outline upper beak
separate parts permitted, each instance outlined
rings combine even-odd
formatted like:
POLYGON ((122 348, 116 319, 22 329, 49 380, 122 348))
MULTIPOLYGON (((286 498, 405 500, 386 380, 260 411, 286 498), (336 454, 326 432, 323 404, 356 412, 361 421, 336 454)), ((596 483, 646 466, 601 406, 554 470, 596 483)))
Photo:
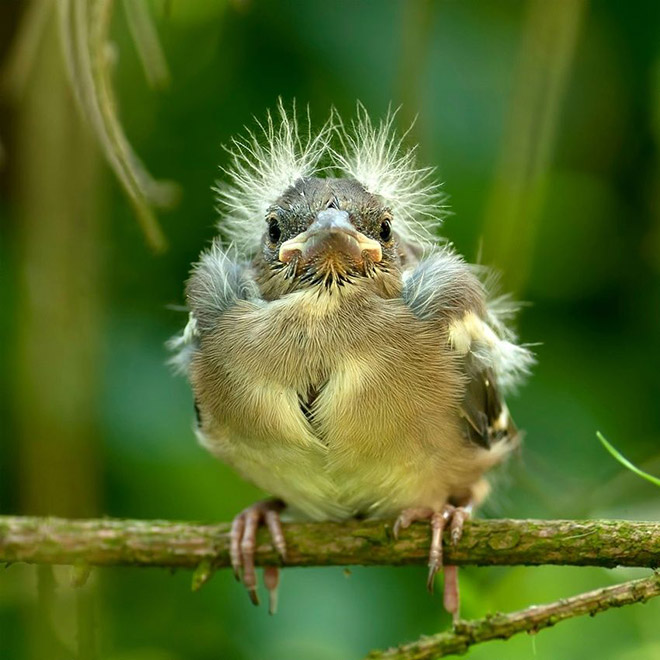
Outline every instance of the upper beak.
POLYGON ((347 212, 335 209, 327 209, 318 213, 317 218, 306 231, 283 243, 279 251, 279 260, 286 263, 298 254, 306 261, 324 252, 338 252, 349 256, 357 262, 362 262, 364 252, 374 261, 380 261, 382 257, 382 251, 379 243, 359 232, 351 223, 347 212))

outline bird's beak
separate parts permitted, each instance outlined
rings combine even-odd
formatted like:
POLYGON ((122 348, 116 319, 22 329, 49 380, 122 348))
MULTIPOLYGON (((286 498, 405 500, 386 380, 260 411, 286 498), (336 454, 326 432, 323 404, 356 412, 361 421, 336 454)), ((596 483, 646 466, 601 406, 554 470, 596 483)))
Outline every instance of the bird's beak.
POLYGON ((307 230, 290 239, 282 244, 279 251, 279 261, 286 263, 298 256, 304 261, 309 261, 318 255, 338 253, 349 257, 357 263, 362 263, 365 252, 373 262, 382 260, 381 244, 357 231, 351 223, 347 212, 334 209, 327 209, 318 213, 317 217, 307 230))

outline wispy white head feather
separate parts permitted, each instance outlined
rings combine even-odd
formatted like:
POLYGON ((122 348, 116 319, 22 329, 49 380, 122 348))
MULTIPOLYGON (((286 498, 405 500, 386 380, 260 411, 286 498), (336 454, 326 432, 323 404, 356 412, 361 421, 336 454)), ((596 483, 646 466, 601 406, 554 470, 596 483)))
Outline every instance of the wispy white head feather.
POLYGON ((338 117, 338 130, 340 149, 333 149, 331 155, 336 167, 345 176, 352 177, 362 184, 368 192, 382 196, 392 209, 394 217, 393 227, 404 239, 425 242, 434 240, 434 229, 440 224, 443 198, 439 185, 433 177, 434 169, 429 167, 418 167, 416 163, 416 146, 406 149, 404 142, 410 128, 400 137, 393 126, 398 111, 388 111, 387 116, 376 125, 371 119, 363 105, 358 104, 356 117, 351 123, 348 130, 338 117))
POLYGON ((275 116, 268 112, 265 124, 257 122, 258 131, 247 130, 245 138, 235 138, 228 150, 231 156, 231 164, 223 170, 230 180, 226 183, 219 182, 215 188, 223 217, 220 224, 221 231, 240 249, 249 252, 254 251, 260 240, 265 229, 264 221, 268 208, 290 187, 301 178, 313 176, 319 172, 319 163, 328 150, 332 127, 329 120, 317 134, 312 134, 308 116, 306 133, 302 134, 294 111, 289 117, 280 99, 275 116))
POLYGON ((302 178, 324 175, 355 178, 369 192, 381 196, 391 208, 394 216, 393 228, 404 239, 427 243, 435 240, 433 229, 440 223, 442 197, 437 183, 432 179, 433 169, 416 167, 415 148, 406 148, 403 143, 407 133, 398 136, 394 127, 396 112, 391 111, 377 124, 373 123, 362 104, 358 106, 356 119, 347 126, 342 123, 335 112, 317 133, 312 133, 308 116, 304 131, 300 129, 294 110, 289 116, 280 99, 275 114, 268 113, 265 123, 257 122, 257 130, 247 130, 245 137, 234 139, 228 150, 231 156, 231 163, 224 170, 228 180, 217 184, 221 231, 242 253, 256 252, 266 227, 264 222, 268 209, 289 188, 302 178), (338 144, 334 148, 330 143, 334 135, 338 144))

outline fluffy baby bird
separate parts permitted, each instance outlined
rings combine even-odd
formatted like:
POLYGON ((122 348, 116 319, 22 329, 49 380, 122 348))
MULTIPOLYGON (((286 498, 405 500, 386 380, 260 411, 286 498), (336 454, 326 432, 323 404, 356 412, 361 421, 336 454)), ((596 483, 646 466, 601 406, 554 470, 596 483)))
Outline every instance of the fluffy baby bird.
MULTIPOLYGON (((482 476, 516 447, 518 434, 501 394, 528 371, 533 358, 504 325, 505 310, 489 303, 485 288, 473 269, 435 236, 440 198, 429 169, 420 169, 392 130, 394 115, 375 125, 361 106, 350 128, 334 117, 316 134, 302 130, 281 107, 245 139, 234 141, 227 183, 218 187, 225 245, 217 238, 194 267, 186 289, 190 318, 182 336, 175 341, 177 360, 192 382, 197 418, 196 433, 203 446, 274 498, 246 509, 235 518, 231 533, 231 556, 235 574, 244 583, 253 602, 258 603, 254 556, 257 527, 265 523, 284 562, 287 550, 279 516, 283 509, 298 519, 339 521, 354 518, 395 518, 394 535, 418 519, 431 522, 428 588, 442 565, 442 533, 448 525, 452 542, 458 542, 467 514, 489 491, 482 476)), ((445 568, 444 606, 457 617, 458 589, 455 566, 445 568)), ((263 574, 275 610, 278 573, 273 566, 263 574)))

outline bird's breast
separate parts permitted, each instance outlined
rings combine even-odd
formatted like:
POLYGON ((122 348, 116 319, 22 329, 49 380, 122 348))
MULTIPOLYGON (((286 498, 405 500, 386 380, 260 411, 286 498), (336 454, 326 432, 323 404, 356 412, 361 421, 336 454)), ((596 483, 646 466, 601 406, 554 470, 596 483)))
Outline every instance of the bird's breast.
POLYGON ((401 301, 376 299, 318 301, 318 294, 305 291, 260 307, 244 303, 225 315, 215 332, 206 337, 193 363, 192 382, 202 414, 202 433, 208 446, 258 485, 291 501, 299 488, 305 505, 315 499, 336 501, 347 510, 369 509, 401 490, 419 493, 422 474, 430 489, 447 490, 438 478, 443 464, 458 464, 458 472, 470 472, 467 455, 461 468, 463 441, 457 429, 457 405, 464 387, 447 343, 446 332, 438 325, 417 319, 401 301), (273 482, 283 483, 278 491, 273 482))

